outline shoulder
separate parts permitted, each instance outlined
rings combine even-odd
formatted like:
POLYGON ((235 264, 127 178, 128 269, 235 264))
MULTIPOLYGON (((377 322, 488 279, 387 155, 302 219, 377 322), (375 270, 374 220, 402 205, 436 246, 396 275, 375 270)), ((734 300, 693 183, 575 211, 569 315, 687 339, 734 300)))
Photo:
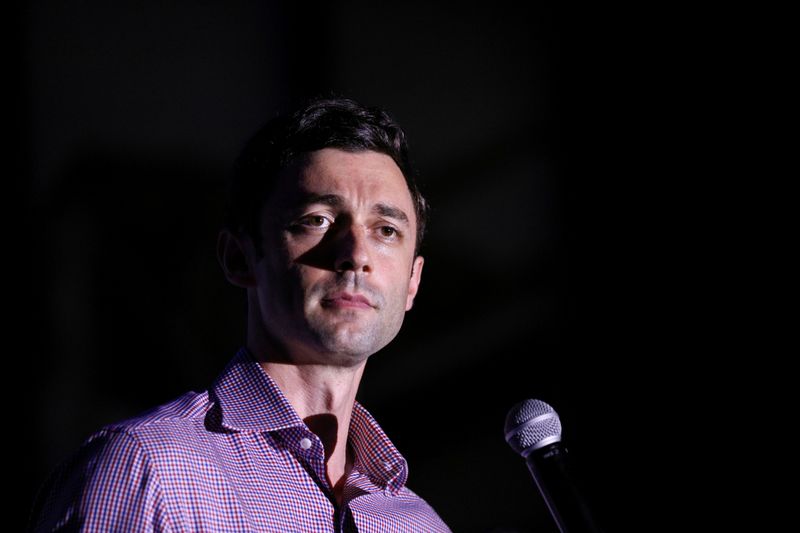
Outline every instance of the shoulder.
POLYGON ((107 424, 86 439, 84 445, 88 444, 95 439, 102 438, 108 439, 112 435, 127 435, 114 438, 122 446, 124 442, 129 441, 150 452, 154 452, 161 446, 196 438, 198 428, 204 425, 208 412, 211 407, 207 391, 200 392, 190 391, 172 400, 151 408, 132 417, 107 424))
POLYGON ((123 431, 129 433, 146 433, 159 427, 173 427, 183 425, 190 425, 197 420, 203 420, 210 406, 208 391, 198 392, 190 391, 170 401, 147 410, 133 417, 105 425, 101 431, 123 431))
POLYGON ((202 425, 209 407, 208 394, 191 391, 173 400, 145 411, 134 417, 109 424, 89 435, 73 453, 53 470, 40 488, 33 511, 32 526, 36 530, 48 530, 76 526, 86 527, 93 526, 103 529, 146 530, 150 526, 168 520, 165 510, 168 498, 165 493, 163 483, 165 458, 174 460, 193 448, 191 444, 196 438, 198 425, 202 425))
POLYGON ((40 488, 32 513, 31 526, 34 531, 77 530, 81 528, 105 530, 120 528, 124 530, 148 530, 144 525, 154 520, 153 512, 160 507, 163 492, 157 475, 148 456, 134 436, 124 431, 104 428, 94 433, 67 459, 54 470, 40 488))
POLYGON ((404 521, 412 523, 420 530, 435 532, 449 533, 451 531, 449 528, 429 503, 409 488, 407 486, 403 486, 394 498, 400 502, 403 502, 403 511, 404 521))
POLYGON ((207 426, 212 405, 206 391, 198 392, 190 391, 170 401, 152 408, 133 417, 109 424, 89 436, 83 444, 84 448, 94 449, 95 454, 101 450, 107 454, 131 453, 143 456, 151 468, 161 470, 163 476, 169 474, 173 468, 183 468, 189 464, 196 463, 199 457, 205 455, 206 445, 207 426))
POLYGON ((77 463, 95 462, 112 459, 118 461, 124 458, 136 458, 143 462, 148 462, 153 454, 162 446, 168 446, 172 443, 185 443, 196 430, 198 424, 202 426, 210 406, 207 392, 190 391, 170 401, 144 411, 135 416, 108 424, 88 436, 77 450, 61 466, 65 468, 77 463))

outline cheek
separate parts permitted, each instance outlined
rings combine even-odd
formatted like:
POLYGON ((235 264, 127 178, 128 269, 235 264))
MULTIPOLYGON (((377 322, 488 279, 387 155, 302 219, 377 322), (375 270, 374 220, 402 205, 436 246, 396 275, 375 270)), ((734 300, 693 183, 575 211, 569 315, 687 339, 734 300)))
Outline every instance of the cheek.
POLYGON ((310 307, 316 305, 320 297, 321 292, 325 285, 323 277, 318 269, 308 268, 304 268, 303 271, 298 273, 299 278, 296 283, 296 292, 299 306, 310 307))
POLYGON ((314 268, 301 265, 295 265, 289 271, 286 281, 287 289, 293 292, 299 298, 303 298, 305 295, 313 292, 320 279, 320 271, 314 268))
POLYGON ((410 278, 410 274, 401 268, 394 272, 392 278, 392 289, 391 287, 392 294, 397 306, 402 307, 404 311, 407 300, 410 278))
POLYGON ((288 268, 284 265, 273 264, 267 273, 265 282, 260 289, 262 297, 272 312, 271 314, 302 310, 305 290, 305 277, 301 269, 294 267, 288 268))

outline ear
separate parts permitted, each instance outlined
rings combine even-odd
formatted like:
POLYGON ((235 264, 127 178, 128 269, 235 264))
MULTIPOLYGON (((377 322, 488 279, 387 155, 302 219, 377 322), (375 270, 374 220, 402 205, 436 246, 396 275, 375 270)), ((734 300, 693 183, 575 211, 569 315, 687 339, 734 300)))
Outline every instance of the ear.
POLYGON ((217 245, 217 257, 224 273, 229 282, 236 286, 244 288, 255 287, 257 283, 249 259, 254 257, 252 248, 252 244, 247 236, 237 236, 227 229, 222 229, 219 234, 217 245))
POLYGON ((424 258, 421 256, 417 256, 413 263, 411 275, 408 288, 407 300, 405 310, 408 311, 412 308, 415 297, 418 291, 421 280, 421 275, 424 262, 424 258))

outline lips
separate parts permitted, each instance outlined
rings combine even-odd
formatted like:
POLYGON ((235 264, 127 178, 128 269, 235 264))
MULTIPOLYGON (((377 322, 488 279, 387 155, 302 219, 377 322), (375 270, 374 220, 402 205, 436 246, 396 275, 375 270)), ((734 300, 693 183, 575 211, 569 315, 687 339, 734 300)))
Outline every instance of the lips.
POLYGON ((340 292, 329 295, 322 299, 322 305, 326 307, 347 308, 357 308, 368 309, 373 307, 372 303, 363 295, 343 292, 340 292))

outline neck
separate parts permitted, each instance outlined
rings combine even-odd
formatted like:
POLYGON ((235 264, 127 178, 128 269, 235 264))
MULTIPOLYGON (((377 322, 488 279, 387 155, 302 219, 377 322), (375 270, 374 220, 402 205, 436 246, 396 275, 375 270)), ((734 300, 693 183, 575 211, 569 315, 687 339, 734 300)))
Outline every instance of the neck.
POLYGON ((296 365, 291 363, 270 361, 259 357, 261 365, 277 384, 299 415, 322 440, 326 447, 326 458, 333 452, 344 451, 343 447, 347 434, 353 407, 365 364, 354 367, 333 367, 321 365, 296 365), (344 436, 345 440, 331 439, 331 435, 344 436), (341 442, 342 446, 327 446, 341 442))
POLYGON ((324 447, 326 468, 329 482, 337 501, 341 503, 342 490, 353 463, 353 455, 348 453, 348 434, 354 402, 366 362, 350 367, 331 366, 318 364, 294 364, 283 359, 276 361, 270 359, 261 346, 251 346, 248 342, 248 348, 255 356, 264 369, 276 383, 290 403, 312 432, 319 437, 324 447))

